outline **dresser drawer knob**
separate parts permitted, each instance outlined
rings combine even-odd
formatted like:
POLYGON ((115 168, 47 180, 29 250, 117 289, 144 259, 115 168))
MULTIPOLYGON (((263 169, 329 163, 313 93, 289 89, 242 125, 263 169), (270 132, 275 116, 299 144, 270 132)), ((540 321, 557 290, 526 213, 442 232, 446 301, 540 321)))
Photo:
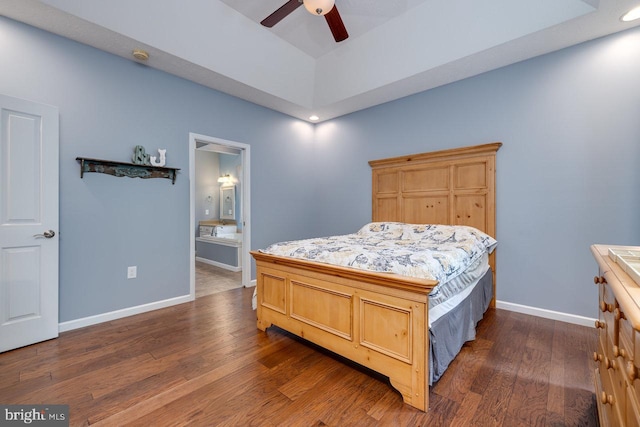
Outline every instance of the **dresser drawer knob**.
POLYGON ((622 356, 620 357, 625 358, 627 357, 626 352, 623 348, 621 348, 618 346, 614 346, 613 348, 613 352, 615 357, 622 356))
POLYGON ((597 320, 595 322, 595 327, 598 329, 604 329, 607 323, 597 320))
POLYGON ((633 361, 628 361, 627 364, 627 373, 628 377, 631 382, 638 378, 638 370, 633 361))
POLYGON ((602 404, 608 404, 613 405, 614 403, 614 399, 613 395, 607 395, 605 391, 602 391, 600 398, 602 404))
POLYGON ((608 369, 616 369, 616 363, 615 359, 610 359, 607 357, 605 357, 604 362, 604 366, 608 369))
POLYGON ((603 301, 601 301, 600 304, 600 310, 603 312, 613 312, 614 309, 613 304, 608 304, 603 301))
POLYGON ((607 283, 606 280, 603 276, 595 276, 594 279, 594 283, 597 284, 602 284, 607 283))

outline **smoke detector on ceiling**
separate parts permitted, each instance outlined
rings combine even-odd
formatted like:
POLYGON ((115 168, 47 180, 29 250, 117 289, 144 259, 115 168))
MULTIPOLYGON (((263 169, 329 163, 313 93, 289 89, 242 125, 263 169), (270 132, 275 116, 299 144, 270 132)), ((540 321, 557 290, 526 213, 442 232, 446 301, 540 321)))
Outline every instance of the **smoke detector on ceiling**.
POLYGON ((147 61, 149 58, 149 53, 144 50, 140 49, 134 49, 132 52, 133 57, 138 60, 141 61, 147 61))

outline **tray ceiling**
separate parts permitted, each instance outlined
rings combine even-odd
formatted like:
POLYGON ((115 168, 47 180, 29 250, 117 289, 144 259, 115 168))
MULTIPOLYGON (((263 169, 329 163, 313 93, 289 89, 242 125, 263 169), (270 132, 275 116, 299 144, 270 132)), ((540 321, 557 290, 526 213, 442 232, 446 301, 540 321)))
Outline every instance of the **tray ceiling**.
POLYGON ((349 39, 335 43, 323 17, 314 16, 301 7, 270 29, 259 23, 287 0, 109 0, 2 0, 0 14, 132 60, 132 49, 141 48, 151 53, 147 65, 303 120, 316 113, 323 121, 446 84, 533 57, 636 26, 640 22, 624 23, 618 18, 637 2, 630 0, 335 0, 349 35, 349 39))

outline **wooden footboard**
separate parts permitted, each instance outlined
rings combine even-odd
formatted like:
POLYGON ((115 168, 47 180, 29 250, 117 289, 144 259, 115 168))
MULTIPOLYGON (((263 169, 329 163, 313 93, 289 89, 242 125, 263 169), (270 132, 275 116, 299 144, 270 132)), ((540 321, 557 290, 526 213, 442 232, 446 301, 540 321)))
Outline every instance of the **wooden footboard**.
POLYGON ((405 403, 424 411, 428 409, 428 294, 438 282, 382 273, 376 273, 275 256, 257 252, 251 252, 256 261, 257 269, 257 327, 262 330, 274 325, 321 346, 366 367, 389 377, 391 383, 402 395, 405 403))

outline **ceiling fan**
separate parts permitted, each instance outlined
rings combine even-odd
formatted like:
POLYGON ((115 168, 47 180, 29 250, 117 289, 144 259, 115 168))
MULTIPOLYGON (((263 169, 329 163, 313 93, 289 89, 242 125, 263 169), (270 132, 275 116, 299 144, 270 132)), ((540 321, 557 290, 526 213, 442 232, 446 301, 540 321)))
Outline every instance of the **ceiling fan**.
POLYGON ((261 25, 271 28, 303 4, 308 11, 315 15, 324 15, 328 25, 336 42, 342 41, 348 38, 348 34, 337 8, 335 5, 335 0, 288 0, 285 4, 261 21, 261 25))

